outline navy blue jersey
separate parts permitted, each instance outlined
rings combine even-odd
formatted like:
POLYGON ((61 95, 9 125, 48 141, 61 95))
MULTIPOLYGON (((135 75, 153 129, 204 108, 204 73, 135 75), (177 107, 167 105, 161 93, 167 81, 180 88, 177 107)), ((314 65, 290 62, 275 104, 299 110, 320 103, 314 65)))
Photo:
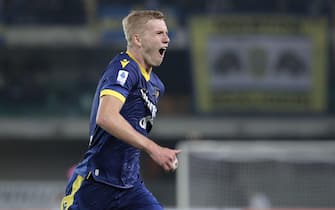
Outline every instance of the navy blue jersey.
POLYGON ((132 126, 136 130, 142 134, 147 136, 151 129, 157 112, 157 104, 160 97, 164 92, 164 85, 155 73, 148 74, 146 71, 129 52, 125 53, 121 53, 112 60, 103 74, 98 84, 93 101, 91 113, 89 130, 90 136, 89 148, 85 155, 84 159, 77 167, 76 172, 84 177, 91 173, 95 180, 121 188, 131 188, 139 179, 139 162, 140 150, 134 147, 108 133, 96 124, 96 117, 100 99, 103 95, 111 95, 118 98, 124 103, 120 113, 132 126))

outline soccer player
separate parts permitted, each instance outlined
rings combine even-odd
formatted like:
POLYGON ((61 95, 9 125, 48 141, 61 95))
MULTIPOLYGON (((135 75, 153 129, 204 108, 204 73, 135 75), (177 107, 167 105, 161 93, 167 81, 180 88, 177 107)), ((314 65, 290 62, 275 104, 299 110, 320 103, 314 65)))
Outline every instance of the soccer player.
POLYGON ((157 112, 157 102, 164 92, 164 85, 151 68, 161 64, 170 40, 168 36, 168 30, 162 12, 150 10, 131 11, 132 12, 122 20, 123 29, 127 43, 127 51, 119 54, 109 63, 98 84, 93 101, 90 122, 90 136, 89 147, 84 158, 78 165, 69 181, 61 206, 61 210, 98 210, 102 209, 111 210, 121 209, 138 210, 159 210, 163 209, 157 200, 144 185, 139 173, 139 163, 140 151, 144 151, 159 165, 166 171, 171 171, 175 169, 173 164, 176 159, 176 155, 181 151, 159 146, 147 136, 153 125, 153 121, 157 112))

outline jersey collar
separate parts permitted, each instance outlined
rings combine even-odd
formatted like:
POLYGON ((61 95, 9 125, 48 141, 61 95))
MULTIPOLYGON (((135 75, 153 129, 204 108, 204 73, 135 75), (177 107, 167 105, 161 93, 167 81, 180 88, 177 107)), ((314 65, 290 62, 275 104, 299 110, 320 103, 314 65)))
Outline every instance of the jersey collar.
POLYGON ((147 82, 148 81, 150 80, 150 75, 145 69, 136 59, 129 51, 126 51, 126 52, 130 58, 132 58, 138 65, 141 71, 141 73, 147 82))

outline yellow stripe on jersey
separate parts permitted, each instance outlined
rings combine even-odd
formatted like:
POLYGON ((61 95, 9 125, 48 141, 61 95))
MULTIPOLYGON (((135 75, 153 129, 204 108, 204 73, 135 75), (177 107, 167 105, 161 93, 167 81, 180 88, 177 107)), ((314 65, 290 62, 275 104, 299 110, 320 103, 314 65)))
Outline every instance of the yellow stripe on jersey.
POLYGON ((117 98, 123 102, 124 103, 126 99, 122 94, 116 91, 108 89, 105 89, 100 92, 100 97, 107 95, 111 95, 117 98))
POLYGON ((126 53, 130 56, 128 57, 131 57, 138 65, 140 67, 141 73, 147 82, 148 81, 150 80, 150 75, 146 70, 136 59, 131 53, 127 51, 126 53))
POLYGON ((85 178, 79 175, 78 175, 73 183, 71 193, 70 195, 64 197, 61 203, 61 205, 60 209, 63 210, 68 210, 71 205, 73 204, 74 200, 74 196, 75 194, 79 189, 84 179, 85 178))

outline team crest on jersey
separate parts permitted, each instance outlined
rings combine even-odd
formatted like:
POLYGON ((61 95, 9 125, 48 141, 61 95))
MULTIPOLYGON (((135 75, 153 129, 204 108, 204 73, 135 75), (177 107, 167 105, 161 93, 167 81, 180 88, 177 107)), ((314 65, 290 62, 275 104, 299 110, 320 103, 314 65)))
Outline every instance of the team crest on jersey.
POLYGON ((123 86, 125 83, 127 79, 129 73, 127 71, 123 70, 119 70, 117 78, 117 82, 121 85, 123 86))

